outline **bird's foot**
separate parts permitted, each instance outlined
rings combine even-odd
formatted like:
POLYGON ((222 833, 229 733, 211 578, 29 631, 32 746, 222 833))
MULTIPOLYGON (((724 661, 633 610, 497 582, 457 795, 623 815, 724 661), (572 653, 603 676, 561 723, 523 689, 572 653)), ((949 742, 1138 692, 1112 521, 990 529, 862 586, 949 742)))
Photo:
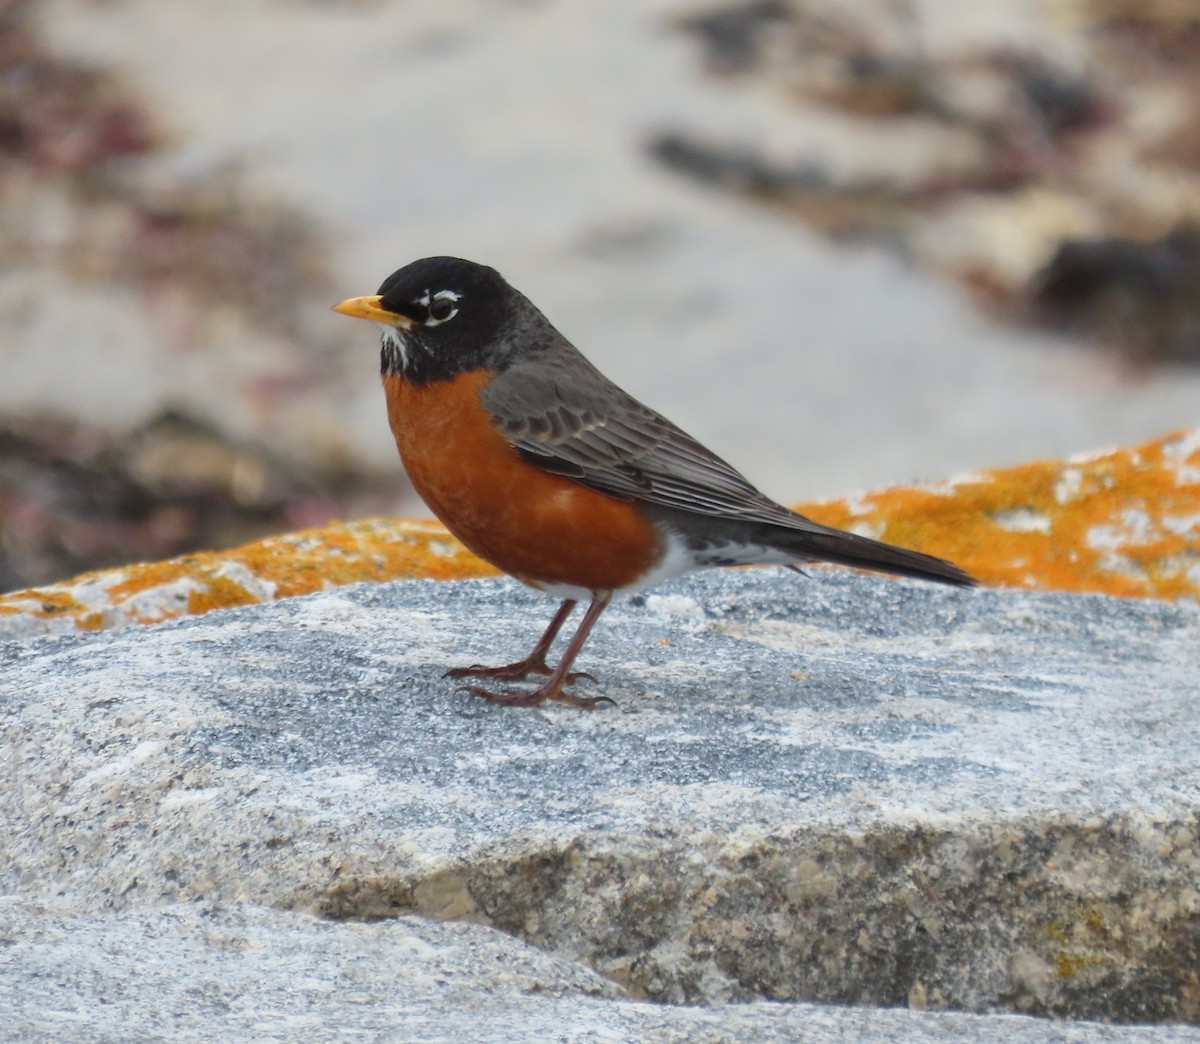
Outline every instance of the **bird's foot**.
POLYGON ((581 709, 592 710, 600 703, 616 704, 613 700, 605 696, 591 697, 581 697, 565 691, 563 687, 564 682, 569 683, 570 678, 556 683, 551 681, 530 692, 512 691, 496 691, 473 685, 463 687, 468 693, 498 705, 514 707, 532 707, 537 706, 549 700, 555 700, 581 709))
MULTIPOLYGON (((505 681, 516 681, 526 679, 530 674, 551 675, 554 670, 540 657, 531 657, 511 664, 492 667, 477 664, 466 667, 453 668, 446 671, 443 676, 455 679, 471 677, 480 677, 493 678, 505 681)), ((563 679, 564 684, 573 684, 581 679, 596 680, 592 675, 586 672, 571 672, 563 679)))

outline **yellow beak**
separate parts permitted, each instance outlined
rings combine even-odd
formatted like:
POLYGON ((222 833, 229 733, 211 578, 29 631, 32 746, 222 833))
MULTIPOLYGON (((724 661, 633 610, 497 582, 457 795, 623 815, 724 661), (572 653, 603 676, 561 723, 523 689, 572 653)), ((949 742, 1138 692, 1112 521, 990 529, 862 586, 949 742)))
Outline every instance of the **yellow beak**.
POLYGON ((333 306, 332 310, 348 316, 365 319, 406 330, 414 326, 414 321, 406 316, 380 308, 381 297, 377 295, 349 298, 333 306))

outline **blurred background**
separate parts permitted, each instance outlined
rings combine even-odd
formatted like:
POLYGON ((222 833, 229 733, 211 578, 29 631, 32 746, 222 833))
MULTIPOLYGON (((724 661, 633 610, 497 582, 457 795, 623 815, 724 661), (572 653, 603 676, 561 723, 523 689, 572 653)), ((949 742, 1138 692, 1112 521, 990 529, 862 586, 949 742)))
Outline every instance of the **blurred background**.
POLYGON ((264 534, 372 514, 427 514, 404 482, 384 418, 374 330, 328 312, 339 298, 372 292, 391 270, 424 255, 448 253, 495 265, 610 376, 719 451, 778 500, 795 502, 1139 440, 1197 422, 1200 382, 1200 4, 1192 0, 728 0, 0 0, 0 590, 47 582, 90 568, 237 544, 264 534))

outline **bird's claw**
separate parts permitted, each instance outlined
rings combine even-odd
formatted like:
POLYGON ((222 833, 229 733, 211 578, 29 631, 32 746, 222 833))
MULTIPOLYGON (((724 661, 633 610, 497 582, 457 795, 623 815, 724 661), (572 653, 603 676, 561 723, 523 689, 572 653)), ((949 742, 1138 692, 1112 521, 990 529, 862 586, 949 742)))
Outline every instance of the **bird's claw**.
POLYGON ((565 691, 560 686, 552 688, 543 686, 529 692, 515 691, 496 691, 473 685, 459 687, 470 694, 501 706, 520 707, 532 707, 537 706, 549 700, 553 700, 582 709, 592 710, 602 703, 615 705, 615 701, 606 696, 581 697, 565 691))

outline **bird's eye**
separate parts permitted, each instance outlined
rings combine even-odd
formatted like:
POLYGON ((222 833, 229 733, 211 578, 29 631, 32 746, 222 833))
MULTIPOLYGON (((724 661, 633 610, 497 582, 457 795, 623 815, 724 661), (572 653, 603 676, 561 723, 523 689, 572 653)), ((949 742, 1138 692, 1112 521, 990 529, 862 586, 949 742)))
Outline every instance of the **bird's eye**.
POLYGON ((431 295, 427 294, 419 303, 425 306, 427 317, 424 325, 435 326, 454 318, 458 311, 457 303, 462 296, 452 291, 444 290, 431 295))

